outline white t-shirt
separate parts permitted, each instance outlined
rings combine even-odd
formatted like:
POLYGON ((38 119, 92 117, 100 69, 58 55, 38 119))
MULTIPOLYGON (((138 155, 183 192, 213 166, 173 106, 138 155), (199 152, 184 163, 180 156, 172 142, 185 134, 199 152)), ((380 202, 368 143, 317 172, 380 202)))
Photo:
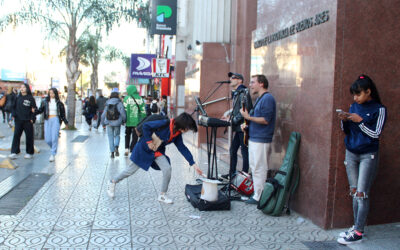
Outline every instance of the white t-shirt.
POLYGON ((57 115, 57 107, 55 99, 50 99, 49 106, 49 114, 50 116, 55 115, 57 115))

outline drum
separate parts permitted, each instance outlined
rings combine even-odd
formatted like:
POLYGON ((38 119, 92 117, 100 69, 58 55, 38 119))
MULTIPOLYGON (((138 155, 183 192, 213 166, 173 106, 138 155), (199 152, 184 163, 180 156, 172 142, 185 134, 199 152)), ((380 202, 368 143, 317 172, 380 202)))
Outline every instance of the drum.
POLYGON ((253 182, 249 174, 246 173, 241 171, 237 171, 232 178, 232 180, 231 187, 236 190, 236 191, 245 195, 250 196, 254 191, 253 182))

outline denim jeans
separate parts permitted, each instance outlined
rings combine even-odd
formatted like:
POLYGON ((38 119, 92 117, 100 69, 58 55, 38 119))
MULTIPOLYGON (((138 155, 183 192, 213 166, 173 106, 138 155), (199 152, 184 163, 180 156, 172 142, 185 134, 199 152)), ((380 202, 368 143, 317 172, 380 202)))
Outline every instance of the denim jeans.
POLYGON ((107 130, 109 145, 110 152, 114 152, 116 147, 119 147, 120 139, 120 126, 107 126, 107 130))
POLYGON ((346 149, 345 163, 347 174, 350 187, 350 190, 354 188, 358 191, 353 195, 353 203, 354 223, 355 229, 362 232, 364 228, 369 210, 369 194, 371 186, 375 178, 377 172, 378 164, 378 152, 369 153, 363 154, 355 154, 347 150, 346 149), (361 193, 361 197, 357 197, 357 193, 361 193))
POLYGON ((53 117, 46 120, 44 122, 44 135, 45 141, 51 148, 51 153, 52 155, 56 155, 58 146, 58 140, 59 136, 60 126, 59 118, 57 117, 53 117))

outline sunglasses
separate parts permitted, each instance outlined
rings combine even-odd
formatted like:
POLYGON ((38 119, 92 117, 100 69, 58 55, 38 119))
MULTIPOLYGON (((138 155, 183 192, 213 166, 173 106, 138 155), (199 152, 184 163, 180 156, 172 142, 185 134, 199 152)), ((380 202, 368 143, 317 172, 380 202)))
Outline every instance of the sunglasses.
POLYGON ((242 79, 236 76, 233 76, 230 78, 235 79, 242 79))

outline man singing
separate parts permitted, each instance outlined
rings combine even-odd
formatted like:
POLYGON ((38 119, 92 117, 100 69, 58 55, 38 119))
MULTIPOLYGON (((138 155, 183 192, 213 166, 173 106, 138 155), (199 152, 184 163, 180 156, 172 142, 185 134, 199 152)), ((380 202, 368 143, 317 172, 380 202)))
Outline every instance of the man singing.
MULTIPOLYGON (((253 109, 249 114, 247 110, 239 110, 243 117, 249 121, 249 163, 252 175, 254 186, 254 192, 253 197, 246 201, 247 204, 257 204, 263 190, 267 175, 268 167, 268 157, 269 153, 275 126, 276 114, 276 105, 274 97, 268 92, 268 81, 264 75, 253 75, 250 84, 250 89, 254 95, 258 96, 253 109)), ((245 125, 242 125, 242 129, 244 129, 245 125)))

